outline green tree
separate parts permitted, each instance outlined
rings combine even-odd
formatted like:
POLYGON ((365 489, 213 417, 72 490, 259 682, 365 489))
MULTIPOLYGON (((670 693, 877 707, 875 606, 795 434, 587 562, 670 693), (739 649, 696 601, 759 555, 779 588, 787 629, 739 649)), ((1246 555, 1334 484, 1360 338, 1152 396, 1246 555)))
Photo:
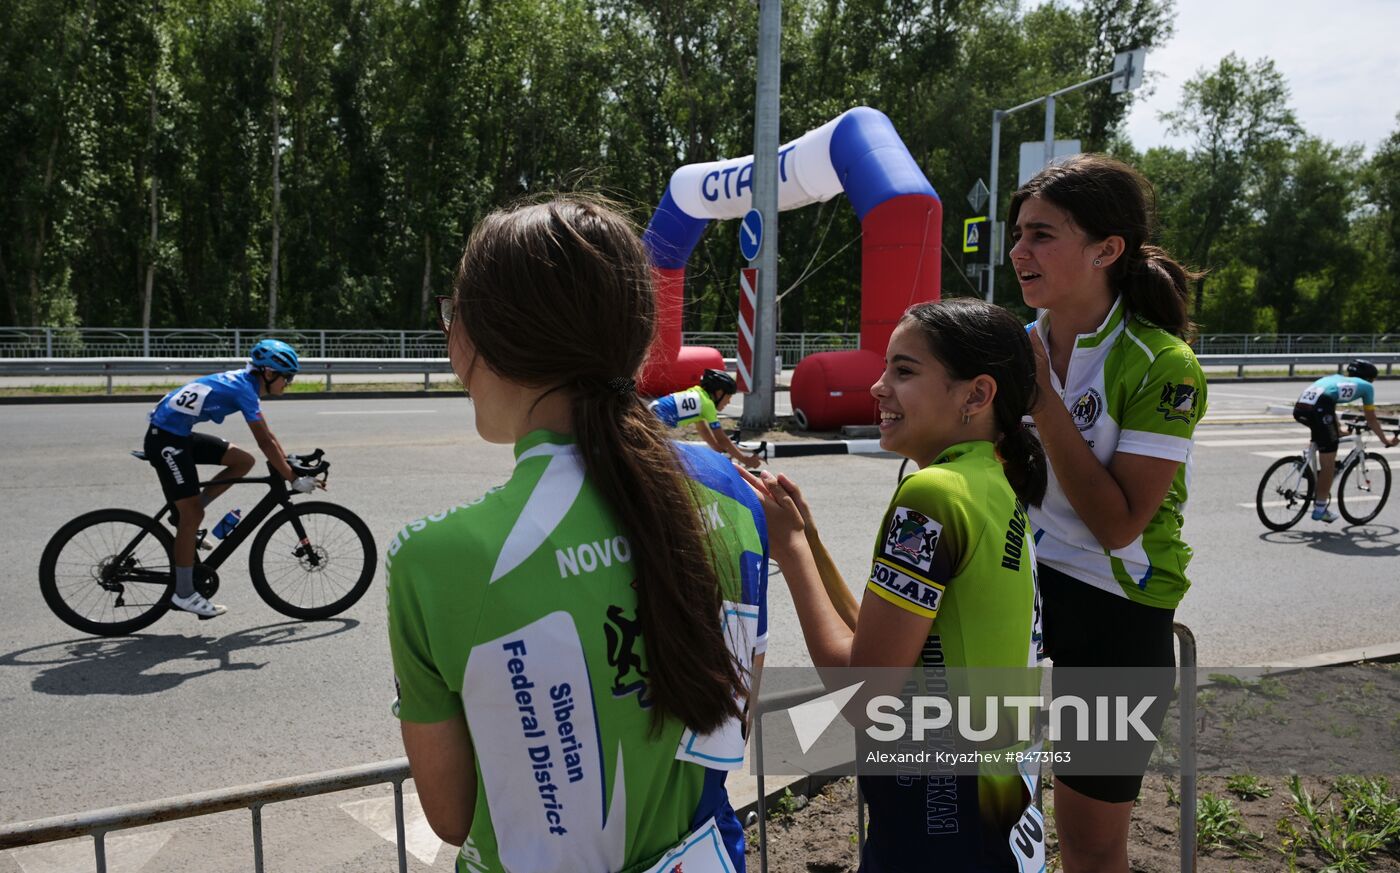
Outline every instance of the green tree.
MULTIPOLYGON (((1263 156, 1278 144, 1298 134, 1298 127, 1288 103, 1288 86, 1271 59, 1264 58, 1250 65, 1233 53, 1223 58, 1214 70, 1203 70, 1185 84, 1180 108, 1164 115, 1172 133, 1195 137, 1190 156, 1198 167, 1175 209, 1192 217, 1189 231, 1186 222, 1178 222, 1184 244, 1178 253, 1197 266, 1211 267, 1214 248, 1229 229, 1240 225, 1246 217, 1244 207, 1250 187, 1259 181, 1263 156)), ((1206 279, 1196 282, 1195 311, 1202 311, 1206 279)))

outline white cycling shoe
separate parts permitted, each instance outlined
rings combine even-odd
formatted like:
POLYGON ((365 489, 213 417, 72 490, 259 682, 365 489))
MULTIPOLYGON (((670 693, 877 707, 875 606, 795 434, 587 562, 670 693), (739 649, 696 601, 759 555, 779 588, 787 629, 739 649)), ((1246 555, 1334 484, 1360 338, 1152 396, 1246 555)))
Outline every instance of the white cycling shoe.
POLYGON ((176 608, 193 613, 201 619, 209 619, 223 614, 227 611, 226 607, 212 603, 198 592, 194 592, 188 597, 184 598, 177 596, 172 596, 171 603, 176 608))

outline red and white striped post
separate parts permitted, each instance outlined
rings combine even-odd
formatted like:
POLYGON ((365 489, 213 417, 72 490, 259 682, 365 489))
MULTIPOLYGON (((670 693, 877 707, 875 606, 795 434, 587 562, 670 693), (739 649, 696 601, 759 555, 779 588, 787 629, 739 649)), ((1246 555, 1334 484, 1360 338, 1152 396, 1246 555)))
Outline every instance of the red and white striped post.
POLYGON ((740 271, 739 325, 737 366, 738 376, 737 382, 739 392, 747 394, 752 390, 752 384, 755 317, 757 300, 758 268, 745 268, 740 271))

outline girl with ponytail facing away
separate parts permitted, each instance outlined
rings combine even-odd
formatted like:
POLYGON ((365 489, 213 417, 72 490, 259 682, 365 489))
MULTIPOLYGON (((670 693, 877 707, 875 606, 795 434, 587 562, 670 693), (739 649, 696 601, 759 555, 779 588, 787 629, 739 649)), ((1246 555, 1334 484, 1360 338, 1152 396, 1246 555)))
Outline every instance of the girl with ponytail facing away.
MULTIPOLYGON (((1036 398, 1035 363, 1025 329, 1007 310, 967 298, 913 306, 899 322, 889 342, 884 373, 870 391, 880 406, 880 446, 915 461, 920 469, 902 481, 879 525, 864 598, 858 604, 822 545, 801 492, 786 476, 746 476, 764 500, 772 549, 791 591, 812 661, 819 668, 843 667, 954 670, 965 676, 975 668, 1001 668, 1031 678, 1035 690, 1040 638, 1032 543, 1027 532, 1026 506, 1041 500, 1047 477, 1039 441, 1021 422, 1036 398)), ((860 786, 870 807, 870 824, 860 868, 865 873, 941 870, 1005 872, 1044 866, 1039 811, 1032 808, 1036 767, 1024 773, 984 771, 970 775, 928 771, 912 775, 860 775, 860 786)))
MULTIPOLYGON (((1152 695, 1157 700, 1143 720, 1154 735, 1161 726, 1174 684, 1173 612, 1190 584, 1185 573, 1193 552, 1181 537, 1194 429, 1206 410, 1206 380, 1189 346, 1188 283, 1197 276, 1151 242, 1154 218, 1151 185, 1133 168, 1101 155, 1080 155, 1042 171, 1012 195, 1008 217, 1014 246, 1009 254, 1027 305, 1043 312, 1030 331, 1038 362, 1039 403, 1032 409, 1033 423, 1049 460, 1050 474, 1044 502, 1032 511, 1044 613, 1045 650, 1056 666, 1054 695, 1152 695), (1109 688, 1073 668, 1134 668, 1123 689, 1109 688)), ((1055 747, 1072 755, 1073 764, 1056 768, 1054 808, 1065 873, 1123 873, 1128 870, 1127 840, 1131 813, 1154 743, 1145 740, 1111 766, 1100 764, 1095 745, 1064 742, 1055 747)))
POLYGON ((748 702, 755 690, 766 644, 767 532, 759 502, 728 461, 705 447, 672 443, 634 388, 653 338, 656 316, 648 261, 634 228, 603 202, 571 196, 489 214, 474 228, 461 261, 452 297, 440 298, 440 316, 454 370, 474 403, 476 431, 487 441, 515 445, 515 468, 507 483, 469 502, 412 522, 395 539, 387 556, 389 632, 404 745, 427 819, 441 839, 462 847, 456 869, 646 873, 671 868, 722 873, 744 870, 744 835, 724 790, 725 774, 743 764, 748 702))

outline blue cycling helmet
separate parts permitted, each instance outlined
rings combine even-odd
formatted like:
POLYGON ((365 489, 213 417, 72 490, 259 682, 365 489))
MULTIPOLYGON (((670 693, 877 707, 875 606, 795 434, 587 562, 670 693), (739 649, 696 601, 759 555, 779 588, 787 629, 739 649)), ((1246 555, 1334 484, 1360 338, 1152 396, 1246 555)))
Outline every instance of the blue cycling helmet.
POLYGON ((252 366, 266 369, 285 376, 295 376, 300 370, 298 355, 292 346, 279 340, 265 338, 252 347, 250 354, 250 361, 252 366))

